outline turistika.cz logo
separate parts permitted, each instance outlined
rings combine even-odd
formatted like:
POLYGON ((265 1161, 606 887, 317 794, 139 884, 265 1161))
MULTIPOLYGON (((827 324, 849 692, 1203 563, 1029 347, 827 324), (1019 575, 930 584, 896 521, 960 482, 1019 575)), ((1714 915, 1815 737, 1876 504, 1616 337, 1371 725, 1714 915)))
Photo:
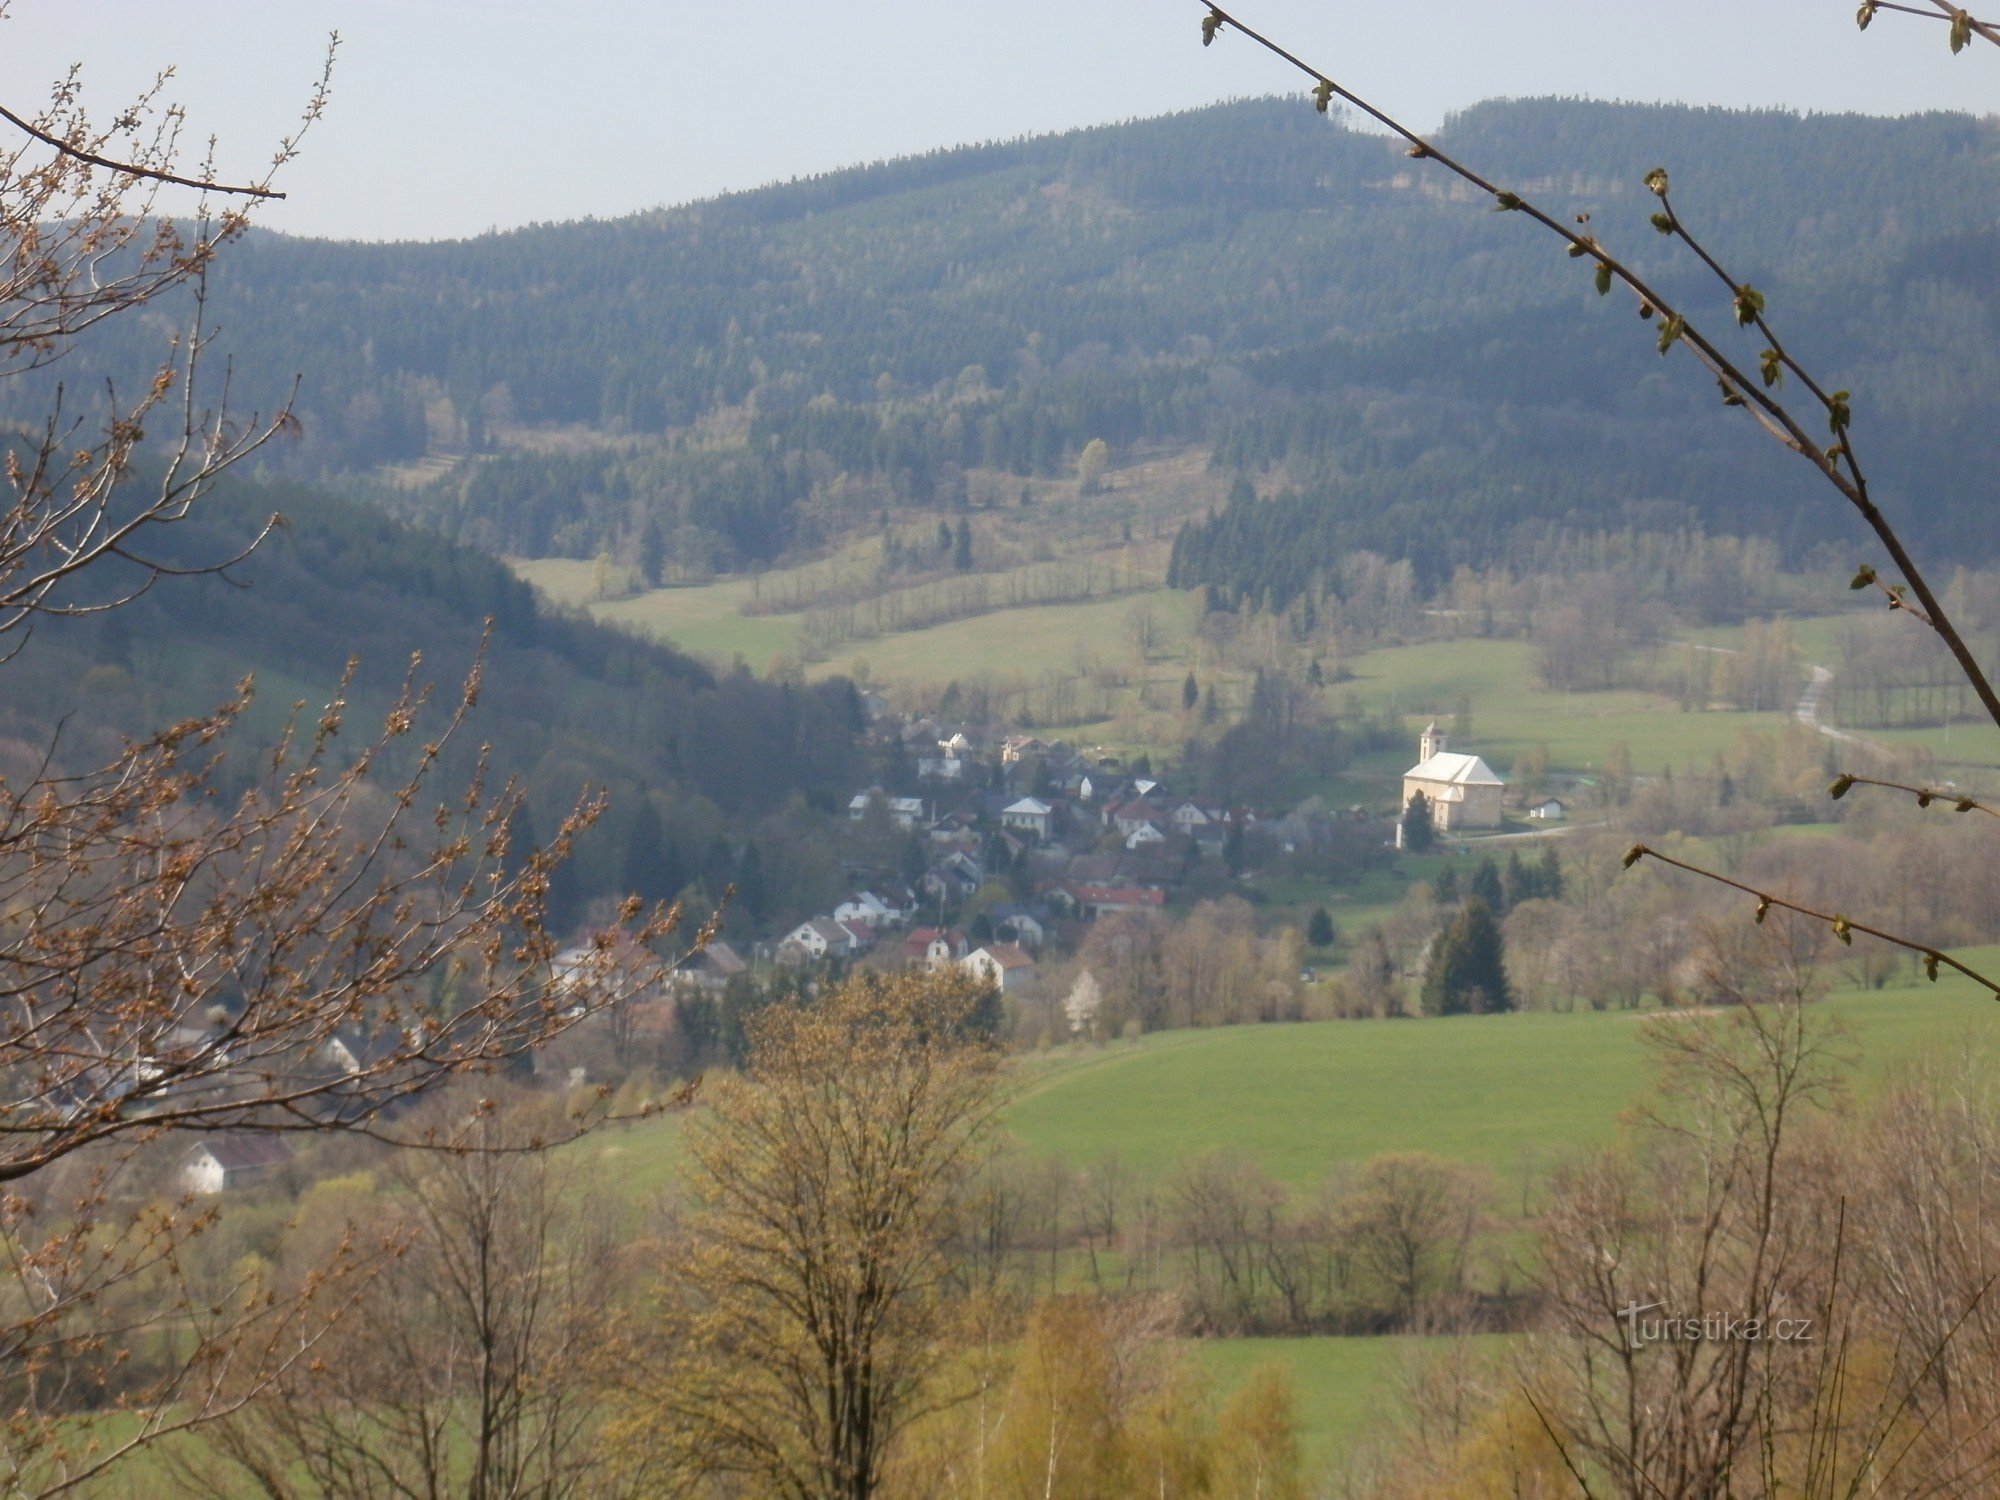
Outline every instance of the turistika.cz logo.
POLYGON ((1805 1343, 1813 1341, 1816 1319, 1808 1317, 1767 1317, 1709 1313, 1698 1316, 1670 1314, 1663 1301, 1646 1304, 1628 1304, 1618 1310, 1617 1317, 1625 1328, 1628 1344, 1635 1348, 1655 1343, 1762 1341, 1805 1343))

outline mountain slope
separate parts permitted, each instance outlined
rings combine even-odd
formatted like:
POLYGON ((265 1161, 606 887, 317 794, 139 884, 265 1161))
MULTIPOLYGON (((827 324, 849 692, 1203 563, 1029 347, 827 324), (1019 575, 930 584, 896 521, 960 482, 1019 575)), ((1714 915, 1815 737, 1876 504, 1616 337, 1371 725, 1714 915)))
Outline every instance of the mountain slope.
MULTIPOLYGON (((1627 305, 1590 296, 1587 267, 1379 139, 1327 122, 1298 100, 1261 100, 1053 137, 937 153, 617 221, 547 226, 449 244, 360 246, 257 236, 229 256, 215 295, 240 389, 275 390, 303 370, 309 438, 295 462, 338 474, 431 451, 511 454, 397 503, 425 522, 503 553, 635 556, 650 520, 669 559, 697 569, 758 567, 887 511, 961 503, 965 470, 1062 473, 1085 442, 1217 444, 1231 467, 1264 468, 1355 519, 1342 544, 1410 551, 1430 574, 1487 557, 1512 525, 1699 524, 1803 540, 1828 534, 1812 483, 1721 413, 1696 373, 1660 364, 1627 305), (569 428, 559 457, 535 433, 569 428)), ((1774 316, 1831 384, 1850 386, 1885 498, 1908 507, 1920 536, 1961 539, 2000 453, 2000 426, 1987 418, 2000 387, 2000 123, 1941 114, 1898 120, 1532 100, 1485 103, 1447 123, 1445 145, 1560 212, 1583 214, 1674 294, 1725 327, 1728 294, 1647 227, 1646 169, 1672 167, 1680 211, 1734 270, 1769 293, 1774 316)), ((80 364, 130 366, 140 347, 104 343, 80 364)))

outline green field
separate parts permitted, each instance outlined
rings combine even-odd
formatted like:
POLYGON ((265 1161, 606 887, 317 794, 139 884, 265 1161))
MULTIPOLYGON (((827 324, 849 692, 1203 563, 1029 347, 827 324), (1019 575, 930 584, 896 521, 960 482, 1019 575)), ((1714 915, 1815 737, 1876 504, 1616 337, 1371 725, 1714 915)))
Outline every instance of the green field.
MULTIPOLYGON (((1321 1471, 1347 1454, 1391 1404, 1395 1376, 1409 1362, 1448 1340, 1413 1336, 1378 1337, 1238 1338, 1194 1341, 1195 1350, 1215 1384, 1218 1395, 1226 1399, 1257 1369, 1277 1363, 1290 1371, 1297 1408, 1301 1446, 1309 1472, 1321 1471)), ((1503 1345, 1508 1335, 1476 1335, 1476 1344, 1503 1345)))
MULTIPOLYGON (((1027 1149, 1084 1162, 1114 1151, 1140 1175, 1168 1173, 1175 1164, 1210 1150, 1239 1154, 1286 1183, 1309 1184, 1338 1166, 1388 1151, 1421 1150, 1481 1167, 1505 1188, 1539 1176, 1563 1155, 1608 1140, 1648 1082, 1641 1013, 1577 1012, 1252 1026, 1158 1033, 1135 1042, 1071 1048, 1021 1061, 1021 1091, 1008 1110, 1007 1126, 1027 1149)), ((2000 1032, 2000 1012, 1978 987, 1948 974, 1939 982, 1835 993, 1822 1005, 1851 1031, 1864 1089, 1924 1052, 2000 1032)), ((641 1196, 669 1184, 679 1164, 678 1122, 671 1117, 599 1132, 571 1150, 597 1157, 621 1190, 641 1196)), ((1967 951, 1972 963, 2000 964, 1997 948, 1967 951)))
POLYGON ((1790 719, 1789 713, 1687 712, 1663 695, 1628 691, 1564 692, 1547 689, 1538 678, 1536 649, 1528 642, 1466 639, 1431 642, 1364 653, 1346 664, 1356 680, 1343 685, 1371 706, 1385 705, 1407 715, 1447 716, 1462 695, 1471 702, 1473 723, 1466 743, 1504 772, 1524 751, 1545 742, 1557 769, 1586 772, 1601 768, 1613 742, 1625 741, 1634 771, 1644 774, 1706 763, 1713 754, 1730 748, 1744 732, 1777 733, 1790 719))
POLYGON ((732 579, 706 585, 664 588, 610 601, 590 602, 595 564, 587 561, 550 559, 513 563, 517 573, 558 603, 589 607, 594 617, 726 666, 740 656, 758 671, 767 668, 774 658, 796 651, 796 617, 743 615, 739 607, 750 598, 753 585, 750 579, 732 579))
MULTIPOLYGON (((1281 1180, 1305 1184, 1346 1163, 1387 1151, 1420 1150, 1478 1165, 1504 1184, 1541 1171, 1562 1155, 1608 1139, 1647 1081, 1640 1016, 1626 1012, 1579 1012, 1249 1027, 1170 1033, 1070 1056, 1045 1064, 1010 1111, 1009 1127, 1031 1149, 1087 1160, 1114 1151, 1140 1172, 1163 1172, 1194 1154, 1218 1150, 1241 1154, 1281 1180)), ((1949 1045, 1974 1026, 2000 1028, 2000 1014, 1970 982, 1949 980, 1870 992, 1842 992, 1823 1004, 1851 1029, 1866 1081, 1932 1047, 1949 1045)))
MULTIPOLYGON (((845 644, 809 668, 813 675, 847 674, 885 685, 936 689, 953 680, 1027 686, 1050 670, 1081 675, 1093 664, 1114 664, 1129 680, 1106 698, 1078 685, 1079 712, 1067 723, 1041 723, 1079 738, 1171 753, 1188 731, 1178 707, 1179 684, 1189 671, 1218 688, 1226 713, 1240 708, 1248 669, 1220 665, 1198 634, 1198 596, 1163 588, 1088 602, 1017 607, 845 644), (1152 616, 1158 638, 1141 669, 1130 623, 1139 610, 1152 616)), ((1343 662, 1350 676, 1324 690, 1328 706, 1353 698, 1369 709, 1448 720, 1463 699, 1472 709, 1472 732, 1458 737, 1505 773, 1524 752, 1545 743, 1557 770, 1587 774, 1603 766, 1614 744, 1622 740, 1639 774, 1704 765, 1747 732, 1776 733, 1790 722, 1790 712, 1686 711, 1669 696, 1639 691, 1553 692, 1539 681, 1536 647, 1526 641, 1451 639, 1375 649, 1343 662)), ((615 600, 590 603, 594 564, 566 559, 518 563, 519 572, 556 600, 588 606, 597 618, 666 641, 725 666, 740 657, 759 670, 800 652, 802 614, 743 614, 756 598, 779 598, 830 568, 860 564, 852 547, 833 559, 752 578, 659 589, 615 600)), ((1879 739, 1930 749, 1941 761, 2000 767, 2000 731, 1964 728, 1883 733, 1879 739)), ((1364 760, 1327 785, 1308 788, 1338 803, 1378 800, 1409 761, 1401 749, 1364 760)), ((1791 621, 1805 661, 1836 660, 1843 616, 1829 614, 1791 621)), ((1686 632, 1688 641, 1727 649, 1741 631, 1722 627, 1686 632)))

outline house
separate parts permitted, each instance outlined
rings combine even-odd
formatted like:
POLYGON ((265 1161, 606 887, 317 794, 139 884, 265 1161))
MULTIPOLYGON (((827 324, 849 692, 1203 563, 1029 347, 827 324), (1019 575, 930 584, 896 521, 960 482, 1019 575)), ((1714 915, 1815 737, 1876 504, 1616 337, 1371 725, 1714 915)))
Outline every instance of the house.
POLYGON ((855 893, 834 908, 832 914, 835 921, 841 923, 860 923, 876 929, 886 926, 900 926, 909 916, 908 909, 894 903, 893 899, 868 889, 855 893))
POLYGON ((608 930, 594 935, 589 941, 561 950, 551 960, 551 989, 571 999, 574 1013, 591 1003, 634 996, 652 987, 659 975, 660 959, 626 931, 608 930))
POLYGON ((1557 798, 1546 798, 1528 808, 1528 818, 1545 821, 1553 821, 1562 820, 1566 814, 1565 804, 1557 798))
POLYGON ((1157 888, 1074 883, 1053 887, 1050 892, 1052 898, 1062 900, 1080 916, 1089 919, 1112 913, 1162 909, 1165 904, 1165 892, 1157 888))
POLYGON ((320 1049, 319 1055, 323 1062, 339 1074, 350 1077, 379 1068, 409 1050, 415 1042, 397 1027, 378 1027, 372 1030, 364 1030, 358 1027, 342 1027, 320 1049))
POLYGON ((1015 993, 1026 987, 1034 977, 1035 961, 1031 955, 1016 945, 997 941, 975 950, 959 961, 962 969, 993 985, 1003 993, 1015 993))
POLYGON ((935 970, 962 959, 968 951, 968 943, 964 934, 957 929, 923 927, 912 930, 905 939, 904 954, 907 961, 935 970))
POLYGON ((983 862, 965 851, 954 851, 938 861, 924 877, 922 883, 927 895, 943 898, 962 898, 976 892, 985 882, 986 872, 983 862))
POLYGON ((1221 821, 1221 813, 1202 808, 1191 801, 1180 804, 1172 809, 1170 818, 1173 829, 1177 832, 1194 838, 1200 830, 1221 821))
POLYGON ((1447 751, 1445 736, 1433 721, 1420 735, 1419 762, 1404 774, 1401 806, 1406 808, 1420 791, 1429 801, 1432 824, 1441 831, 1501 827, 1504 782, 1479 756, 1447 751))
POLYGON ((965 762, 957 757, 938 755, 926 755, 918 759, 915 770, 921 779, 956 783, 964 778, 965 762))
POLYGON ((996 936, 1031 950, 1038 949, 1045 944, 1053 918, 1046 906, 1035 905, 1003 905, 994 907, 988 914, 996 936))
POLYGON ((1146 823, 1135 828, 1125 839, 1125 847, 1129 850, 1137 850, 1148 844, 1165 844, 1166 835, 1158 824, 1146 823))
POLYGON ((1026 833, 1040 841, 1045 841, 1053 831, 1054 808, 1036 797, 1023 797, 1002 809, 1000 820, 1003 827, 1026 833))
POLYGON ((1160 807, 1142 797, 1108 805, 1103 813, 1104 821, 1122 836, 1128 839, 1143 826, 1163 833, 1169 825, 1168 814, 1160 807))
POLYGON ((925 812, 923 799, 904 797, 889 797, 877 786, 855 795, 848 805, 849 819, 859 822, 866 817, 872 804, 879 801, 897 826, 904 829, 914 829, 924 820, 925 812))
POLYGON ((1001 758, 1003 765, 1012 765, 1030 756, 1043 754, 1050 748, 1044 741, 1034 736, 1017 734, 1006 738, 1001 745, 1001 758))
POLYGON ((687 958, 675 972, 674 978, 677 986, 717 989, 725 987, 731 978, 748 972, 748 964, 730 944, 718 938, 710 941, 701 949, 687 958))
POLYGON ((817 917, 801 924, 781 940, 779 945, 781 954, 789 945, 805 958, 817 960, 829 957, 850 957, 865 951, 873 945, 873 933, 863 925, 839 922, 829 917, 817 917))
POLYGON ((209 1136, 190 1151, 179 1173, 183 1188, 191 1193, 210 1194, 250 1186, 265 1179, 294 1158, 290 1144, 280 1135, 249 1133, 228 1133, 209 1136))

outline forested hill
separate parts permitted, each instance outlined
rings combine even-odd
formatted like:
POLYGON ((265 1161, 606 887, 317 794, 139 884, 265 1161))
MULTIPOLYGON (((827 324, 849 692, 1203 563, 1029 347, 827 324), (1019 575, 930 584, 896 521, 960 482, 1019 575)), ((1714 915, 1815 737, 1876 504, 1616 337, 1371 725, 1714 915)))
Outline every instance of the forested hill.
MULTIPOLYGON (((548 608, 497 560, 403 524, 369 506, 289 484, 228 483, 185 521, 150 533, 148 554, 175 566, 200 567, 235 554, 273 510, 289 522, 226 576, 167 578, 127 607, 89 618, 47 621, 13 664, 0 731, 0 761, 11 776, 52 740, 75 768, 108 760, 120 740, 217 706, 245 674, 256 675, 256 705, 232 741, 224 782, 255 775, 293 703, 326 704, 350 656, 359 662, 349 720, 356 736, 369 735, 420 651, 417 680, 437 690, 415 737, 392 751, 390 771, 402 770, 449 713, 490 618, 481 696, 466 735, 439 768, 439 790, 464 786, 480 744, 489 744, 495 776, 519 776, 531 795, 529 833, 549 838, 586 785, 610 792, 614 813, 585 837, 556 894, 563 923, 585 920, 594 899, 632 891, 666 900, 694 886, 712 900, 731 882, 741 886, 744 926, 814 909, 838 875, 824 846, 823 824, 866 776, 858 695, 845 679, 799 687, 713 671, 671 650, 548 608)), ((104 598, 123 590, 113 561, 91 574, 104 598)))
MULTIPOLYGON (((1827 530, 1812 480, 1757 443, 1692 369, 1663 366, 1625 299, 1592 296, 1588 266, 1379 137, 1352 131, 1297 98, 1243 102, 1160 119, 907 159, 621 220, 538 227, 448 244, 366 246, 258 235, 227 255, 214 302, 240 390, 276 390, 304 371, 307 438, 293 462, 347 473, 430 453, 503 453, 408 502, 422 520, 499 552, 653 554, 694 568, 758 566, 900 504, 953 503, 968 468, 1061 473, 1088 440, 1214 444, 1222 464, 1290 485, 1329 517, 1317 536, 1411 556, 1431 575, 1505 547, 1522 527, 1685 524, 1766 531, 1800 547, 1827 530), (561 457, 523 452, 526 432, 569 427, 561 457)), ((1682 214, 1739 274, 1761 287, 1798 350, 1857 395, 1858 436, 1886 498, 1916 507, 1922 533, 1960 536, 1999 459, 2000 122, 1937 113, 1899 120, 1533 100, 1485 103, 1450 120, 1441 139, 1464 159, 1558 211, 1580 213, 1667 289, 1726 326, 1727 292, 1651 231, 1644 172, 1668 165, 1682 214)), ((142 351, 102 346, 83 361, 129 365, 142 351)))

